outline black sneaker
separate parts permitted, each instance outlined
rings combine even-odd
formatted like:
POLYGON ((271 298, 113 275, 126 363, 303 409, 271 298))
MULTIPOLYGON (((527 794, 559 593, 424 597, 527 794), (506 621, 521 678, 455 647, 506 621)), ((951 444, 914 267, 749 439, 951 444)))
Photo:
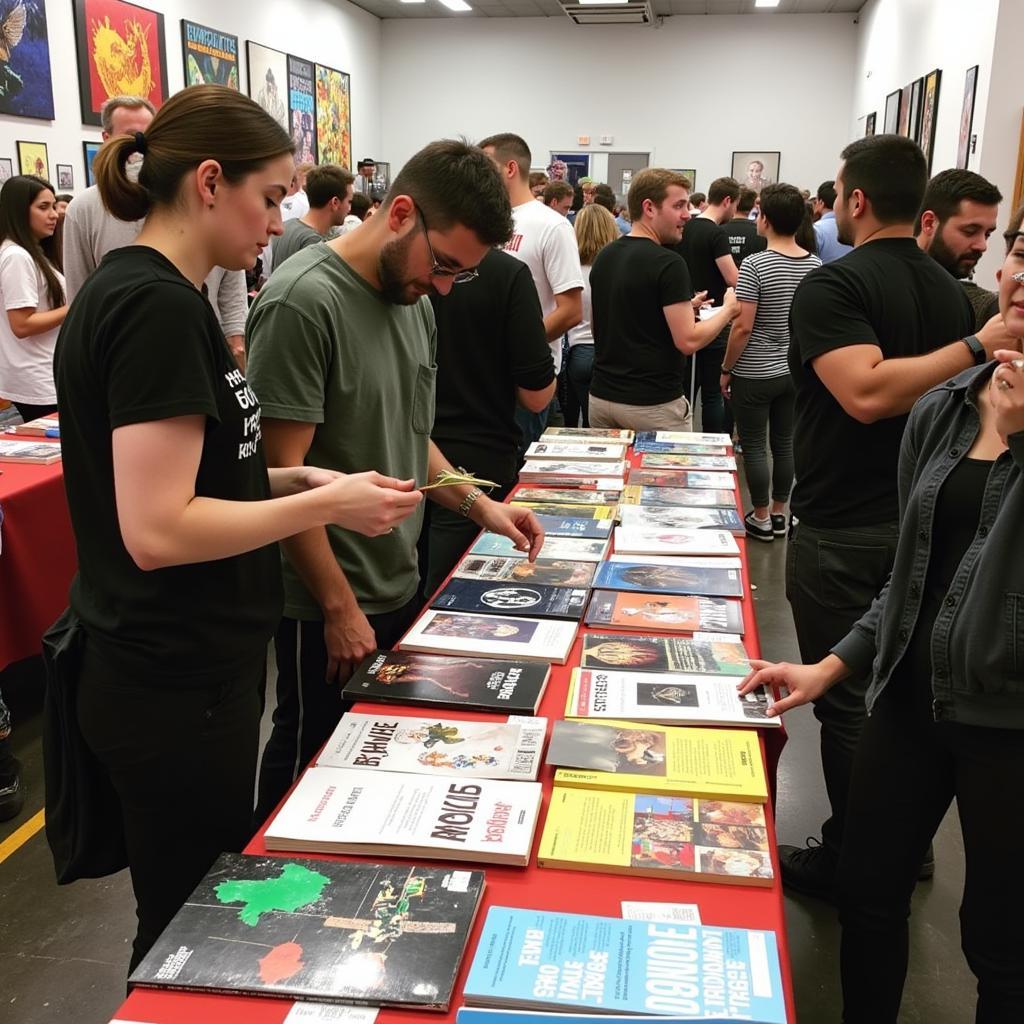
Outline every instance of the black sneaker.
POLYGON ((8 778, 3 785, 0 785, 0 821, 5 821, 15 818, 22 810, 25 799, 24 788, 22 784, 20 774, 15 774, 12 779, 8 778))
POLYGON ((744 523, 747 534, 756 539, 767 542, 772 542, 775 536, 771 522, 763 522, 754 518, 753 512, 746 514, 744 519, 744 523))
POLYGON ((838 860, 835 854, 813 837, 809 837, 804 848, 779 844, 778 853, 784 887, 834 904, 836 900, 836 881, 838 860))
POLYGON ((786 514, 782 514, 771 514, 770 516, 772 531, 775 537, 786 537, 789 529, 786 514))

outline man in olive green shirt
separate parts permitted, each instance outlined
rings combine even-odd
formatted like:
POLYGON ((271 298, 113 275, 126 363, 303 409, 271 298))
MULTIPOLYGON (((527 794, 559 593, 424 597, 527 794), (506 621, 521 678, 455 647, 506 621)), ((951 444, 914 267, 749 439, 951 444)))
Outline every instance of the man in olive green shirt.
MULTIPOLYGON (((276 271, 252 308, 247 327, 249 382, 261 400, 263 444, 271 466, 306 462, 345 473, 374 469, 421 486, 450 466, 429 438, 433 424, 436 332, 428 295, 474 285, 475 268, 490 248, 505 242, 512 232, 511 210, 499 174, 483 151, 458 141, 428 145, 403 167, 382 210, 359 230, 296 254, 276 271)), ((422 522, 421 509, 384 537, 368 538, 333 527, 313 529, 284 542, 285 615, 275 637, 278 679, 274 729, 263 755, 257 813, 264 818, 332 731, 345 707, 340 686, 357 664, 378 647, 391 647, 405 631, 419 609, 416 545, 422 522)), ((428 491, 441 506, 463 512, 479 526, 512 537, 533 559, 543 542, 543 532, 531 512, 494 502, 466 485, 428 491)))

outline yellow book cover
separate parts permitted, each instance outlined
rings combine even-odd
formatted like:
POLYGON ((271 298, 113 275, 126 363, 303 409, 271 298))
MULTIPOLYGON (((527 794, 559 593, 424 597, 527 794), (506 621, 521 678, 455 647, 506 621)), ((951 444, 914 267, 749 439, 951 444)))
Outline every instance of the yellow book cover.
POLYGON ((554 786, 537 857, 538 866, 763 886, 772 885, 773 872, 763 807, 754 805, 641 793, 578 790, 554 786))
POLYGON ((513 500, 510 504, 531 509, 536 514, 550 515, 571 518, 579 518, 597 520, 609 520, 617 518, 617 505, 576 504, 566 504, 554 502, 548 502, 513 500))

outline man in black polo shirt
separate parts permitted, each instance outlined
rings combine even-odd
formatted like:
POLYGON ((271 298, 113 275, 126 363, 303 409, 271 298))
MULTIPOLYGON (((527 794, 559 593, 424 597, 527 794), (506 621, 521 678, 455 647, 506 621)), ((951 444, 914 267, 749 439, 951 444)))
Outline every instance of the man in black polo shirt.
POLYGON ((757 194, 750 189, 742 188, 734 208, 732 219, 722 225, 725 229, 734 262, 739 267, 747 255, 766 250, 768 239, 758 234, 756 221, 750 219, 750 214, 757 202, 757 194))
MULTIPOLYGON (((797 391, 794 453, 797 479, 790 506, 798 520, 788 551, 786 582, 803 663, 810 664, 827 655, 868 608, 887 580, 895 552, 898 530, 897 461, 908 410, 925 391, 976 363, 985 362, 996 349, 1015 347, 998 316, 973 337, 974 316, 961 286, 917 245, 912 231, 927 181, 927 164, 919 147, 909 139, 889 134, 859 139, 845 149, 837 176, 835 209, 839 241, 855 247, 846 257, 810 273, 796 290, 790 314, 791 343, 789 360, 797 391)), ((822 826, 822 846, 779 848, 784 883, 797 890, 831 899, 841 844, 853 756, 865 717, 865 694, 870 678, 850 677, 814 704, 821 727, 821 758, 832 815, 822 826)))

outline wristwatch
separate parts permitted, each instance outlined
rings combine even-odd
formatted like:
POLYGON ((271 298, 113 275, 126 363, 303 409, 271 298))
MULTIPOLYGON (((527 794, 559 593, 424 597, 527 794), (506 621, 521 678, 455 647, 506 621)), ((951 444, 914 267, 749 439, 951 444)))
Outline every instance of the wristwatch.
POLYGON ((989 358, 984 346, 976 335, 970 335, 962 339, 964 343, 970 350, 975 364, 980 365, 987 362, 989 358))

